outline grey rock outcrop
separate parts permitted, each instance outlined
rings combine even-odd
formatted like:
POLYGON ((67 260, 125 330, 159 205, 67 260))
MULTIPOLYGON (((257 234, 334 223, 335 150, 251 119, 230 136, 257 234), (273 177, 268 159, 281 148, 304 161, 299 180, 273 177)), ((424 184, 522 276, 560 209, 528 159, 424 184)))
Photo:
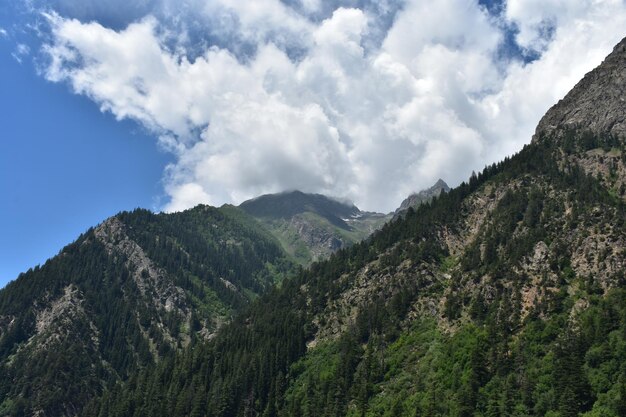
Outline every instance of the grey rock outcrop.
POLYGON ((411 207, 415 208, 424 203, 431 201, 435 197, 439 196, 443 192, 450 192, 450 187, 440 178, 434 185, 427 189, 422 190, 417 193, 412 194, 403 201, 398 209, 394 213, 394 219, 406 212, 411 207))
POLYGON ((602 64, 590 72, 561 100, 549 109, 537 126, 533 141, 538 141, 543 135, 552 133, 559 127, 583 128, 594 133, 604 134, 608 133, 618 136, 626 136, 626 38, 624 38, 605 59, 602 64))

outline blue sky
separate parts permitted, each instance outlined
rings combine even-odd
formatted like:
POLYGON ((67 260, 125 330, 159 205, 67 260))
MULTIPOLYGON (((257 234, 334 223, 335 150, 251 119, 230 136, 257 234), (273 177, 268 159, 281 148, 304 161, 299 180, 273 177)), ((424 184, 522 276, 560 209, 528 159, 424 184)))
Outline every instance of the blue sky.
POLYGON ((29 268, 45 261, 87 229, 119 211, 140 207, 154 208, 163 192, 161 181, 163 167, 170 158, 166 153, 159 151, 152 137, 147 135, 145 130, 132 121, 118 122, 109 114, 104 114, 85 97, 69 94, 66 86, 52 83, 37 75, 31 62, 27 60, 20 64, 11 55, 16 47, 11 42, 0 38, 0 113, 2 117, 2 132, 0 136, 0 254, 0 287, 29 268))
POLYGON ((626 33, 626 2, 610 0, 563 2, 559 0, 440 0, 373 1, 365 0, 258 0, 252 3, 229 0, 110 0, 18 0, 0 5, 0 111, 3 120, 0 141, 0 285, 51 256, 87 229, 117 212, 140 207, 174 212, 200 204, 236 203, 259 194, 294 189, 351 199, 364 210, 391 211, 411 192, 425 188, 441 177, 454 186, 474 171, 517 150, 528 142, 541 115, 604 57, 626 33))

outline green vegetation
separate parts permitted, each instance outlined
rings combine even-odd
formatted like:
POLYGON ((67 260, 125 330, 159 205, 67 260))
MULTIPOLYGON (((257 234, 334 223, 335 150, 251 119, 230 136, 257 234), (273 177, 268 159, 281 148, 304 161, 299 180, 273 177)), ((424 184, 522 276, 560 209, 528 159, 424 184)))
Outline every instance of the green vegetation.
POLYGON ((373 232, 381 227, 390 217, 381 214, 360 212, 354 205, 340 202, 319 194, 307 194, 297 191, 263 196, 241 203, 240 208, 263 224, 267 230, 276 237, 284 249, 296 263, 306 267, 313 262, 326 258, 338 249, 349 246, 366 238, 373 232))
POLYGON ((326 218, 312 212, 300 213, 293 218, 281 219, 274 219, 260 218, 259 220, 279 241, 284 249, 298 264, 306 266, 317 260, 323 259, 342 246, 347 246, 363 240, 383 224, 386 217, 381 216, 374 219, 368 218, 364 220, 351 222, 342 227, 333 224, 326 218))
POLYGON ((508 324, 491 319, 485 325, 465 324, 452 335, 442 334, 432 320, 417 321, 390 344, 384 343, 384 335, 372 335, 365 346, 349 342, 347 335, 336 343, 314 349, 302 360, 292 366, 293 381, 285 396, 284 415, 411 416, 419 415, 467 416, 578 416, 581 411, 586 416, 622 416, 625 409, 626 356, 626 292, 621 289, 613 291, 605 298, 595 298, 592 306, 581 315, 576 322, 569 322, 566 311, 552 315, 546 321, 533 316, 525 322, 522 331, 516 334, 507 329, 508 324))

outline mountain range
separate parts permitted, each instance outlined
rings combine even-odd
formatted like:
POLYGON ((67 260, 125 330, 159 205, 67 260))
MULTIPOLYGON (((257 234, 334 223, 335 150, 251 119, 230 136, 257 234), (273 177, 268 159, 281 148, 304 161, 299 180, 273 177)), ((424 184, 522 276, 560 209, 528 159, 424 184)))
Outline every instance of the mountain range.
POLYGON ((452 190, 443 182, 408 198, 395 214, 362 213, 356 206, 319 195, 292 192, 258 197, 237 207, 199 206, 181 213, 155 214, 145 210, 121 213, 92 228, 42 266, 26 272, 0 292, 0 415, 87 416, 614 416, 626 416, 626 105, 626 39, 622 40, 600 66, 585 76, 540 122, 530 144, 516 154, 489 166, 452 190))
POLYGON ((0 356, 2 375, 0 379, 0 415, 11 415, 24 405, 29 413, 48 415, 73 415, 108 382, 126 379, 131 373, 183 348, 196 338, 209 339, 242 308, 295 272, 298 265, 305 266, 365 238, 389 219, 389 215, 361 211, 356 206, 321 195, 294 191, 260 197, 244 202, 238 207, 227 205, 218 208, 202 205, 179 213, 157 214, 141 209, 120 213, 89 230, 43 265, 27 271, 0 292, 0 356))

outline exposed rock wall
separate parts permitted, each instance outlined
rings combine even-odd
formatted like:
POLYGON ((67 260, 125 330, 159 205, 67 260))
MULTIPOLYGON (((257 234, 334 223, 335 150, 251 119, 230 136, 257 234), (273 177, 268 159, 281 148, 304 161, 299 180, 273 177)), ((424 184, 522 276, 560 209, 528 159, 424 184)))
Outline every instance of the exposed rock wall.
POLYGON ((542 135, 553 133, 560 127, 580 127, 598 134, 611 134, 621 136, 626 135, 626 119, 625 115, 626 101, 626 38, 615 46, 612 53, 608 55, 602 64, 590 72, 561 100, 548 110, 537 126, 533 141, 539 140, 542 135))

